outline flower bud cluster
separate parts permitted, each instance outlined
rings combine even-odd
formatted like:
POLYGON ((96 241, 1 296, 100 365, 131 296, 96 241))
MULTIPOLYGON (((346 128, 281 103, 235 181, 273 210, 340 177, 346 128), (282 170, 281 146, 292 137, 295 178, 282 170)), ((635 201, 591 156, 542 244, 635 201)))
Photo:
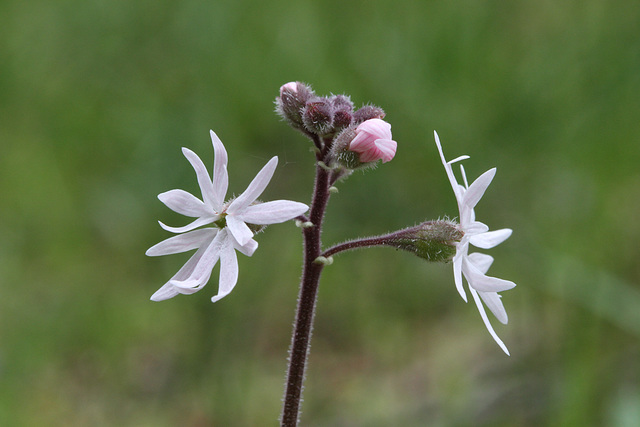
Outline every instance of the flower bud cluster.
POLYGON ((342 169, 345 175, 356 169, 374 165, 377 161, 388 162, 394 157, 398 144, 392 140, 391 126, 383 120, 385 113, 379 106, 366 105, 356 110, 348 95, 317 96, 309 86, 299 82, 290 82, 280 87, 280 96, 275 100, 277 113, 293 127, 301 131, 317 142, 316 146, 320 149, 325 148, 327 156, 323 160, 328 167, 342 169))
POLYGON ((280 96, 276 98, 276 112, 292 126, 315 135, 324 136, 335 134, 352 125, 357 125, 367 120, 384 118, 385 114, 381 108, 370 105, 364 106, 358 110, 354 110, 354 104, 347 95, 334 95, 326 97, 317 96, 310 87, 300 82, 290 82, 280 87, 280 96))

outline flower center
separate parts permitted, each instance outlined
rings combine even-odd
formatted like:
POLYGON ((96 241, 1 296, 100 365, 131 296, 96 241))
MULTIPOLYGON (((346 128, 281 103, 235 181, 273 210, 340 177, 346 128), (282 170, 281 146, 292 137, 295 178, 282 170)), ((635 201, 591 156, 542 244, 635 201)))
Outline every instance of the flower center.
POLYGON ((220 218, 212 223, 214 224, 214 225, 220 229, 222 229, 227 226, 226 222, 226 218, 227 214, 223 212, 223 213, 220 214, 220 218))

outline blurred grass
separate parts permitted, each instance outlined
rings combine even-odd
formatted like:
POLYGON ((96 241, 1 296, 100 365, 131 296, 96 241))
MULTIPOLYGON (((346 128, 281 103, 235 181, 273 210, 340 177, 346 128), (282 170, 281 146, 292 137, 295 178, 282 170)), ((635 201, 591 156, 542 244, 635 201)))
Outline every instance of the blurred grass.
POLYGON ((193 173, 179 151, 185 145, 211 160, 207 130, 213 128, 226 144, 230 157, 231 191, 239 193, 269 157, 279 155, 280 166, 265 198, 308 201, 313 173, 307 142, 276 119, 272 103, 280 85, 293 79, 311 83, 318 93, 349 93, 357 105, 372 102, 385 108, 400 150, 393 162, 345 181, 329 208, 324 242, 383 232, 457 211, 430 134, 437 128, 448 156, 472 155, 465 165, 470 177, 496 165, 499 174, 478 208, 478 216, 493 228, 512 227, 515 235, 490 253, 497 259, 491 273, 520 285, 504 296, 511 323, 496 327, 513 354, 505 358, 486 332, 474 307, 458 299, 448 265, 431 265, 386 249, 341 255, 323 277, 302 421, 308 426, 514 426, 634 426, 640 423, 639 225, 634 219, 640 208, 640 72, 640 4, 630 1, 400 2, 287 2, 5 1, 0 6, 0 425, 247 426, 274 425, 278 415, 301 256, 299 232, 290 224, 273 226, 260 236, 261 249, 250 259, 240 257, 240 282, 230 297, 211 306, 216 280, 198 294, 154 305, 147 299, 185 260, 179 256, 151 260, 143 255, 146 248, 167 236, 154 220, 180 223, 154 196, 173 187, 197 191, 193 173))

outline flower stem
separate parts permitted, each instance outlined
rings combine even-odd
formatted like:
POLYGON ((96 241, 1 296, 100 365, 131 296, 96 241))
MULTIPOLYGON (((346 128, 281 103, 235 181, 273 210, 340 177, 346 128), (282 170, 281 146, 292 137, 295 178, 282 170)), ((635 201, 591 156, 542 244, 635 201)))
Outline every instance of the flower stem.
POLYGON ((322 221, 329 198, 329 172, 320 165, 316 165, 316 174, 312 204, 310 208, 309 220, 314 226, 303 228, 304 250, 304 258, 303 271, 298 299, 297 309, 289 356, 289 362, 283 408, 280 421, 282 427, 295 427, 298 423, 306 364, 313 325, 319 280, 324 264, 314 262, 321 254, 322 249, 321 236, 322 221))

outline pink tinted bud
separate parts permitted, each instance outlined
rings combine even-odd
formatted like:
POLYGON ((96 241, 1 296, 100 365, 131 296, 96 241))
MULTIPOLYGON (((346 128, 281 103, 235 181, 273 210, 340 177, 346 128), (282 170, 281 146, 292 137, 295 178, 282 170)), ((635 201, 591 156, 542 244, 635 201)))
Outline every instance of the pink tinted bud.
POLYGON ((359 125, 355 130, 356 134, 355 138, 350 142, 349 150, 359 153, 361 162, 372 162, 381 159, 384 164, 394 158, 397 148, 397 143, 392 140, 391 125, 383 120, 375 118, 367 120, 359 125))
POLYGON ((286 84, 285 84, 280 87, 280 96, 282 97, 284 92, 286 91, 294 93, 298 92, 297 91, 297 82, 290 82, 286 84))

